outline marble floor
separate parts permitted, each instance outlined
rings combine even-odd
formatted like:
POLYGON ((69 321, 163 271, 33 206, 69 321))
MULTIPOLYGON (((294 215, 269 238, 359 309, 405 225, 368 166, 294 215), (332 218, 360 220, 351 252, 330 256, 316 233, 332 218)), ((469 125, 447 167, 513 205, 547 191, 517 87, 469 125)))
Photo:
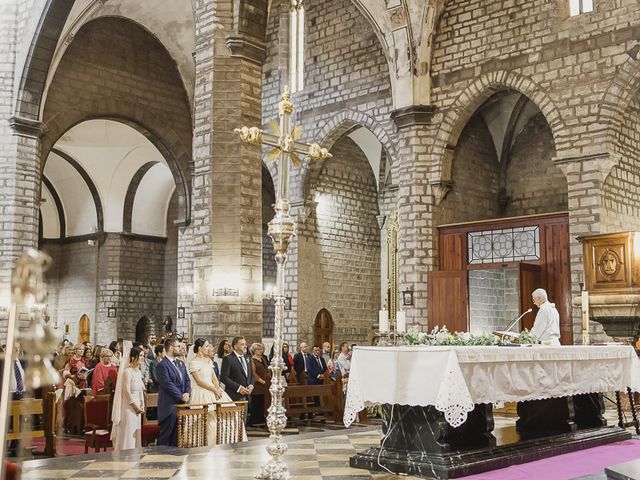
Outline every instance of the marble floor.
MULTIPOLYGON (((23 480, 41 479, 46 480, 71 479, 78 480, 162 479, 187 480, 247 480, 254 479, 259 467, 269 459, 265 449, 269 439, 255 439, 243 444, 218 446, 211 448, 184 450, 162 447, 154 447, 117 454, 113 453, 28 461, 23 464, 23 480)), ((371 473, 349 467, 349 457, 372 446, 378 445, 381 438, 380 426, 370 426, 286 436, 286 442, 290 446, 285 458, 293 480, 380 480, 400 477, 388 474, 371 473)), ((496 416, 496 427, 494 432, 498 437, 516 418, 496 416)), ((604 472, 581 477, 582 480, 605 480, 604 472)), ((403 476, 407 480, 415 478, 403 476)))

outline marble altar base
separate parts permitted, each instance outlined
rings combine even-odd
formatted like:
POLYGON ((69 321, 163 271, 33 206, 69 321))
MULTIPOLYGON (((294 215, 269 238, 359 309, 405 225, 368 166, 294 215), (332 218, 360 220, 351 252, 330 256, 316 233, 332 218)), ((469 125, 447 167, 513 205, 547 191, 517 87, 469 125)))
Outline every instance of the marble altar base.
POLYGON ((451 427, 444 419, 444 415, 433 407, 390 406, 384 404, 385 423, 382 429, 386 436, 380 446, 373 447, 350 458, 351 467, 383 472, 381 465, 394 473, 445 479, 465 476, 620 441, 631 438, 631 434, 618 427, 607 427, 601 413, 601 396, 580 396, 575 403, 573 397, 529 402, 523 402, 517 427, 513 426, 511 438, 498 445, 492 432, 494 424, 491 405, 477 405, 464 424, 457 428, 451 427), (541 423, 534 420, 549 417, 550 421, 541 423))

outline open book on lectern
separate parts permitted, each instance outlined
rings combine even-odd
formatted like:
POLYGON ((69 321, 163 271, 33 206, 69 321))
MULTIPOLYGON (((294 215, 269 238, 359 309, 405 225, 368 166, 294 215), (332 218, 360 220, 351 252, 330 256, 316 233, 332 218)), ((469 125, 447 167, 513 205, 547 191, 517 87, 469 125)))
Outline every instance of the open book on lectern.
POLYGON ((501 338, 505 338, 507 337, 515 339, 519 339, 521 333, 509 331, 493 331, 492 333, 497 336, 501 338))

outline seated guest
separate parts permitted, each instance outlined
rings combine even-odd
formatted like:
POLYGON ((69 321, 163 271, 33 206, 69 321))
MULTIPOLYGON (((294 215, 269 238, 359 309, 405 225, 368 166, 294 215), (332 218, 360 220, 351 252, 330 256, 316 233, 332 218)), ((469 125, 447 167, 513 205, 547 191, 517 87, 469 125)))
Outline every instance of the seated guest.
POLYGON ((74 382, 77 387, 81 389, 86 388, 86 380, 88 369, 84 362, 84 350, 85 348, 83 344, 79 344, 75 346, 72 354, 64 368, 63 377, 65 380, 70 379, 74 382))
POLYGON ((113 354, 108 348, 102 348, 100 355, 100 363, 94 367, 93 375, 92 392, 94 396, 99 394, 110 393, 115 387, 117 381, 118 369, 111 362, 111 358, 113 354))

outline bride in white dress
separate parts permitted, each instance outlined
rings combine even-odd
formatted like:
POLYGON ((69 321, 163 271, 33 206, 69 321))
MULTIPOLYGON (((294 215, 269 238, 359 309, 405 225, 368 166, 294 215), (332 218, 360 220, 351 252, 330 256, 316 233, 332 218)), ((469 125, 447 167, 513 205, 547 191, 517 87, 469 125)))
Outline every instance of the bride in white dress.
MULTIPOLYGON (((188 362, 188 369, 189 373, 192 377, 191 388, 190 403, 195 404, 215 404, 209 407, 207 436, 208 440, 207 444, 212 447, 216 442, 217 426, 215 408, 221 408, 220 406, 216 406, 215 403, 228 402, 232 402, 231 398, 223 391, 215 374, 211 358, 213 357, 213 347, 208 341, 202 338, 198 338, 194 343, 192 352, 196 355, 188 362)), ((246 433, 243 431, 243 440, 246 441, 246 433)))

